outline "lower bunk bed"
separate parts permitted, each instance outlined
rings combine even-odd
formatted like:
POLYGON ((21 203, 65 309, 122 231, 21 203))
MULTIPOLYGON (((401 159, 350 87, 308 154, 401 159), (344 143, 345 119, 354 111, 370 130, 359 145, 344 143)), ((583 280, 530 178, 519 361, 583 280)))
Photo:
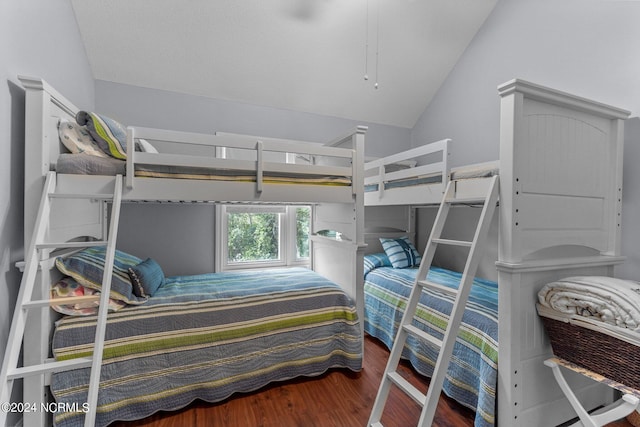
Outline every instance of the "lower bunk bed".
MULTIPOLYGON (((448 396, 475 411, 475 426, 494 426, 496 415, 497 364, 498 356, 498 286, 496 282, 475 278, 470 295, 443 389, 448 396)), ((418 271, 418 265, 395 269, 385 252, 365 255, 364 268, 365 315, 364 324, 365 332, 381 341, 391 350, 401 319, 418 271)), ((439 338, 443 337, 453 304, 453 296, 434 290, 424 289, 413 325, 439 338)), ((437 358, 438 350, 415 338, 409 336, 402 357, 409 361, 416 371, 431 378, 437 358)), ((432 267, 429 273, 429 280, 456 289, 461 279, 460 273, 440 268, 432 267)))
MULTIPOLYGON (((338 285, 304 267, 215 273, 189 276, 165 277, 157 263, 118 251, 114 269, 115 277, 111 294, 113 305, 120 301, 128 304, 108 316, 96 425, 105 426, 117 420, 142 419, 156 412, 180 409, 198 399, 209 402, 220 402, 235 393, 252 392, 272 382, 303 376, 317 376, 332 368, 341 368, 359 372, 362 367, 362 336, 355 303, 338 285)), ((65 304, 60 297, 58 311, 85 315, 67 315, 56 321, 52 349, 56 360, 66 360, 91 355, 97 315, 91 314, 91 308, 65 304)), ((84 422, 83 402, 87 401, 90 367, 53 374, 50 387, 57 404, 66 410, 54 414, 55 426, 78 426, 84 422)), ((65 275, 54 289, 57 296, 77 295, 96 287, 94 277, 101 277, 104 263, 104 247, 83 250, 64 259, 58 258, 55 265, 65 275)))

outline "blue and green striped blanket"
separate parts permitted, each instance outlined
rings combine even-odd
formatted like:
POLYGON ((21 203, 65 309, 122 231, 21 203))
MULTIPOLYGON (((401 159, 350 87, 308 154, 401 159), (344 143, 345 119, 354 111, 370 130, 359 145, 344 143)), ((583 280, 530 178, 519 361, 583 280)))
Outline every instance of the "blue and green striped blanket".
MULTIPOLYGON (((115 421, 140 419, 162 410, 166 411, 179 409, 198 399, 210 402, 220 401, 237 392, 250 392, 273 382, 301 376, 316 376, 333 367, 359 371, 362 366, 362 340, 355 306, 348 296, 335 284, 310 270, 300 268, 286 269, 279 269, 172 277, 143 305, 131 306, 109 314, 100 387, 96 425, 103 426, 115 421)), ((90 355, 96 320, 94 316, 78 317, 62 318, 56 325, 53 341, 54 356, 60 360, 90 355)), ((89 368, 54 374, 51 388, 58 404, 64 407, 80 407, 86 402, 89 368)), ((56 426, 77 426, 83 423, 83 413, 62 412, 55 414, 56 426)))
MULTIPOLYGON (((475 427, 493 426, 495 421, 497 377, 498 339, 498 283, 476 278, 472 288, 443 389, 446 394, 476 412, 475 427)), ((417 273, 417 268, 393 269, 385 254, 365 255, 365 320, 364 327, 366 332, 379 339, 391 348, 417 273)), ((413 324, 442 340, 453 304, 453 297, 437 291, 424 289, 413 324)), ((428 377, 432 375, 438 351, 427 344, 409 336, 402 356, 408 360, 417 371, 428 377)), ((462 274, 443 269, 432 267, 428 276, 429 280, 457 289, 462 274)))

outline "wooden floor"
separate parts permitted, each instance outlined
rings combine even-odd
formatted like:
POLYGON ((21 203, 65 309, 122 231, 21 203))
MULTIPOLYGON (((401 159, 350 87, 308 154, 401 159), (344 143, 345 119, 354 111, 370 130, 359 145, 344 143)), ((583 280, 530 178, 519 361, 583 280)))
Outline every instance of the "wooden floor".
MULTIPOLYGON (((353 373, 342 370, 333 370, 319 377, 301 379, 272 385, 255 393, 234 396, 226 401, 215 404, 196 402, 181 411, 166 413, 160 413, 140 421, 114 423, 112 427, 210 427, 365 427, 390 352, 374 338, 366 337, 365 342, 365 358, 364 369, 359 373, 353 373)), ((420 412, 420 407, 394 387, 388 400, 382 420, 384 427, 407 427, 416 425, 420 412)), ((433 427, 460 427, 473 426, 474 413, 444 396, 440 399, 433 427)), ((403 364, 397 370, 422 391, 426 391, 428 383, 424 378, 417 378, 410 368, 403 364)), ((632 425, 624 421, 608 425, 612 427, 624 427, 632 425)))
MULTIPOLYGON (((216 404, 197 402, 182 411, 157 414, 141 421, 115 423, 113 427, 181 427, 185 426, 202 427, 208 426, 253 427, 365 427, 389 354, 387 349, 375 339, 367 337, 365 341, 365 358, 364 369, 359 373, 342 370, 333 370, 317 378, 305 378, 270 386, 255 393, 235 396, 223 402, 216 404)), ((385 427, 405 427, 417 424, 421 408, 408 397, 394 388, 387 404, 382 420, 385 427)), ((434 426, 445 427, 472 426, 474 413, 449 399, 441 399, 434 426)), ((423 391, 428 387, 425 379, 417 380, 412 379, 412 383, 423 391)), ((410 378, 414 375, 407 366, 402 365, 399 370, 403 376, 410 378)))

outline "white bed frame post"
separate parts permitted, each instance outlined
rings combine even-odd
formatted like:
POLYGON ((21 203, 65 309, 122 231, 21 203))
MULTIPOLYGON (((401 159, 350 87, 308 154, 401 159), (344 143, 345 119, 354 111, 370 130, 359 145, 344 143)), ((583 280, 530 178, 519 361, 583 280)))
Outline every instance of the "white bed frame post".
POLYGON ((364 310, 364 256, 367 245, 365 242, 365 234, 364 187, 364 178, 365 134, 367 129, 363 127, 359 127, 357 132, 352 137, 352 147, 355 151, 355 158, 356 166, 354 169, 356 176, 353 177, 354 201, 354 215, 353 220, 355 224, 356 245, 355 264, 355 291, 353 297, 355 298, 357 311, 360 324, 360 329, 362 340, 362 353, 364 357, 364 321, 365 317, 364 310))
POLYGON ((362 336, 364 337, 364 255, 366 246, 364 228, 364 147, 367 128, 363 126, 359 126, 344 137, 338 138, 326 145, 349 147, 353 150, 353 160, 354 164, 352 180, 353 195, 351 204, 335 203, 322 203, 315 206, 313 225, 311 232, 311 257, 313 270, 340 285, 356 303, 362 336), (316 235, 321 230, 331 230, 340 232, 343 236, 343 240, 335 240, 316 235))
MULTIPOLYGON (((46 176, 53 167, 62 149, 57 130, 59 119, 74 120, 77 109, 71 102, 40 78, 18 76, 25 90, 25 137, 24 234, 25 249, 31 240, 46 176)), ((50 238, 61 241, 80 235, 91 236, 102 236, 105 203, 82 200, 67 201, 69 209, 62 215, 52 217, 48 232, 50 238), (73 236, 67 234, 72 230, 73 236)), ((23 343, 23 362, 25 366, 41 364, 46 359, 50 357, 50 344, 54 314, 48 307, 28 314, 23 343)), ((48 379, 40 375, 25 377, 23 381, 23 396, 21 401, 39 404, 49 402, 51 398, 48 387, 48 379)), ((51 259, 43 259, 38 273, 32 299, 42 299, 49 291, 51 283, 57 279, 57 272, 51 259)), ((51 415, 43 411, 26 412, 23 417, 23 426, 44 426, 51 425, 51 415)))
MULTIPOLYGON (((38 155, 25 155, 24 233, 25 251, 29 242, 31 241, 44 184, 44 178, 49 171, 51 158, 48 144, 41 143, 50 137, 46 132, 50 127, 47 121, 52 119, 51 107, 54 103, 62 109, 69 105, 68 101, 55 92, 43 80, 24 77, 19 77, 20 81, 25 88, 25 117, 43 117, 40 123, 29 122, 25 127, 25 153, 38 153, 38 155)), ((40 364, 49 357, 49 346, 51 323, 49 308, 41 310, 34 310, 29 314, 25 328, 23 348, 23 366, 40 364)), ((48 402, 50 398, 44 377, 40 375, 25 377, 23 381, 23 402, 48 402)), ((23 426, 43 426, 51 423, 50 416, 43 410, 23 413, 23 426)), ((37 277, 32 299, 41 299, 48 293, 50 285, 49 276, 40 272, 37 277)))
MULTIPOLYGON (((499 359, 498 382, 498 424, 505 426, 526 426, 557 425, 576 416, 554 380, 551 371, 544 366, 544 360, 551 355, 551 348, 535 309, 538 291, 544 284, 556 279, 573 275, 613 275, 614 266, 625 260, 620 255, 620 224, 622 181, 623 120, 628 117, 629 112, 519 80, 513 80, 498 87, 501 99, 500 159, 499 258, 497 263, 499 280, 499 359)), ((589 409, 612 401, 613 396, 609 389, 574 375, 568 380, 585 407, 589 409)))

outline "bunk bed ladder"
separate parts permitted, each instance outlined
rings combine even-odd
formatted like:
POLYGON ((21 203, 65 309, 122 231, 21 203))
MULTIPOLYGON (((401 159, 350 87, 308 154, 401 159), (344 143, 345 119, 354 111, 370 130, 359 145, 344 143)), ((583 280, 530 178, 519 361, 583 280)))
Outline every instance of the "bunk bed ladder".
POLYGON ((456 197, 456 180, 449 181, 435 221, 400 325, 372 410, 368 424, 369 427, 383 427, 380 421, 392 384, 397 387, 423 407, 418 423, 419 427, 431 426, 436 410, 439 398, 447 372, 450 359, 473 281, 481 256, 481 250, 484 246, 495 208, 498 200, 499 188, 498 176, 492 176, 486 196, 482 198, 464 198, 456 197), (440 350, 426 396, 396 371, 407 339, 409 335, 436 347, 440 350), (412 324, 423 288, 435 289, 455 296, 455 300, 447 327, 442 340, 426 333, 412 324), (436 247, 441 244, 469 247, 468 256, 458 289, 449 288, 427 280, 427 276, 435 254, 436 247), (442 233, 451 205, 459 203, 474 204, 484 204, 472 241, 449 240, 441 238, 442 233))
MULTIPOLYGON (((89 427, 95 424, 98 392, 112 274, 115 255, 116 240, 122 193, 122 175, 116 176, 114 194, 64 194, 56 193, 56 172, 49 172, 46 179, 31 243, 27 252, 25 266, 11 326, 0 377, 0 402, 10 402, 14 379, 35 375, 47 375, 68 370, 91 367, 90 380, 86 407, 80 406, 80 410, 86 409, 84 426, 89 427), (41 264, 53 250, 75 250, 97 246, 106 246, 102 293, 98 296, 88 296, 68 298, 65 303, 83 302, 99 300, 98 319, 95 336, 93 356, 63 361, 45 360, 41 364, 18 368, 18 361, 23 339, 29 310, 42 309, 51 305, 52 301, 46 296, 41 300, 33 300, 32 297, 37 279, 37 272, 41 264), (65 242, 49 242, 47 238, 52 210, 51 200, 55 198, 68 199, 83 199, 112 201, 112 208, 107 240, 99 241, 65 242)), ((7 411, 2 410, 0 414, 0 426, 6 425, 7 411)), ((33 409, 41 412, 41 407, 33 409)))

